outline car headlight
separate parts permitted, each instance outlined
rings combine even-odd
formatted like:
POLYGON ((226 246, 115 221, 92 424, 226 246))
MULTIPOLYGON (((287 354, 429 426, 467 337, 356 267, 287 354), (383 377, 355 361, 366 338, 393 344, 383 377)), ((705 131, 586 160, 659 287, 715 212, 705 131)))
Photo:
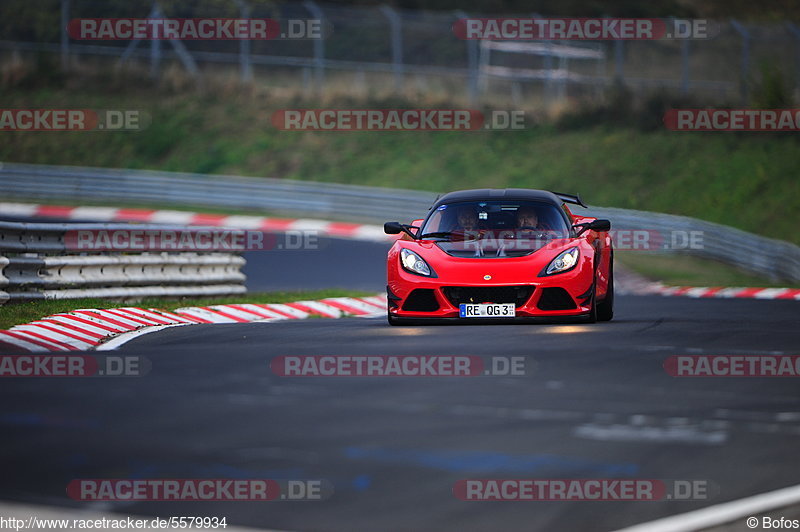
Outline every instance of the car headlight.
POLYGON ((578 261, 580 255, 577 247, 573 247, 561 253, 555 258, 550 263, 546 269, 544 274, 549 275, 566 272, 574 268, 578 261))
POLYGON ((404 248, 400 253, 400 257, 403 268, 412 273, 425 276, 431 276, 431 270, 427 263, 418 255, 414 252, 404 248))

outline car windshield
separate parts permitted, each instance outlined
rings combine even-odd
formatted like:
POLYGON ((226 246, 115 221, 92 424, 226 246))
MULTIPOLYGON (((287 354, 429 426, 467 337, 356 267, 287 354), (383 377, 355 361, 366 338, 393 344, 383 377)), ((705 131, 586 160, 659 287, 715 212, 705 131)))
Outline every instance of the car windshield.
POLYGON ((449 203, 441 205, 428 217, 421 230, 422 237, 439 240, 439 246, 447 253, 457 256, 504 257, 522 256, 534 252, 553 240, 570 238, 570 231, 563 214, 556 205, 544 202, 499 200, 449 203))

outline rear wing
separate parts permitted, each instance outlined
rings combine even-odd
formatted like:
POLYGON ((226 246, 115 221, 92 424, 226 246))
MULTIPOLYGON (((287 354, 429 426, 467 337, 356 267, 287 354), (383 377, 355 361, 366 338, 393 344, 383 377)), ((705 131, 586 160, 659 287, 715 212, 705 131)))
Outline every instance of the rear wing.
POLYGON ((566 203, 569 203, 579 205, 585 208, 589 208, 583 201, 579 195, 575 195, 556 192, 553 192, 553 194, 566 203))

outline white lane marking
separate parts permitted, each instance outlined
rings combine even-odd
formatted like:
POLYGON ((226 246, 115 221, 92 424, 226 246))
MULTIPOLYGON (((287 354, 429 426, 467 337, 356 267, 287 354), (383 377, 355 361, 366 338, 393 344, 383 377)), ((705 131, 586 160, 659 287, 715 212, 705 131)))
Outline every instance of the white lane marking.
POLYGON ((573 435, 580 438, 603 441, 647 442, 666 443, 687 443, 713 445, 719 445, 728 440, 728 433, 721 430, 709 431, 690 426, 679 426, 661 427, 651 426, 611 425, 606 426, 590 423, 581 425, 573 429, 573 435))
POLYGON ((97 351, 104 351, 115 350, 127 343, 143 335, 169 328, 184 326, 189 324, 172 324, 168 325, 149 326, 141 329, 123 333, 99 345, 94 349, 97 351))
POLYGON ((693 511, 639 524, 616 531, 617 532, 680 532, 706 529, 754 516, 776 509, 800 503, 800 485, 796 485, 785 488, 703 508, 693 511))

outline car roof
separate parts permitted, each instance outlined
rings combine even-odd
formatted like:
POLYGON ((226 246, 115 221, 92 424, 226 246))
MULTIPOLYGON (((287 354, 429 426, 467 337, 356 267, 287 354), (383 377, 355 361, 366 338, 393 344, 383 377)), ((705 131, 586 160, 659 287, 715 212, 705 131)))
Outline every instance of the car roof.
POLYGON ((531 189, 511 188, 505 189, 476 189, 456 191, 445 194, 438 198, 432 207, 435 208, 443 204, 447 204, 456 202, 479 201, 484 200, 488 201, 497 200, 532 200, 545 201, 555 205, 559 205, 564 202, 555 194, 549 191, 531 189))

